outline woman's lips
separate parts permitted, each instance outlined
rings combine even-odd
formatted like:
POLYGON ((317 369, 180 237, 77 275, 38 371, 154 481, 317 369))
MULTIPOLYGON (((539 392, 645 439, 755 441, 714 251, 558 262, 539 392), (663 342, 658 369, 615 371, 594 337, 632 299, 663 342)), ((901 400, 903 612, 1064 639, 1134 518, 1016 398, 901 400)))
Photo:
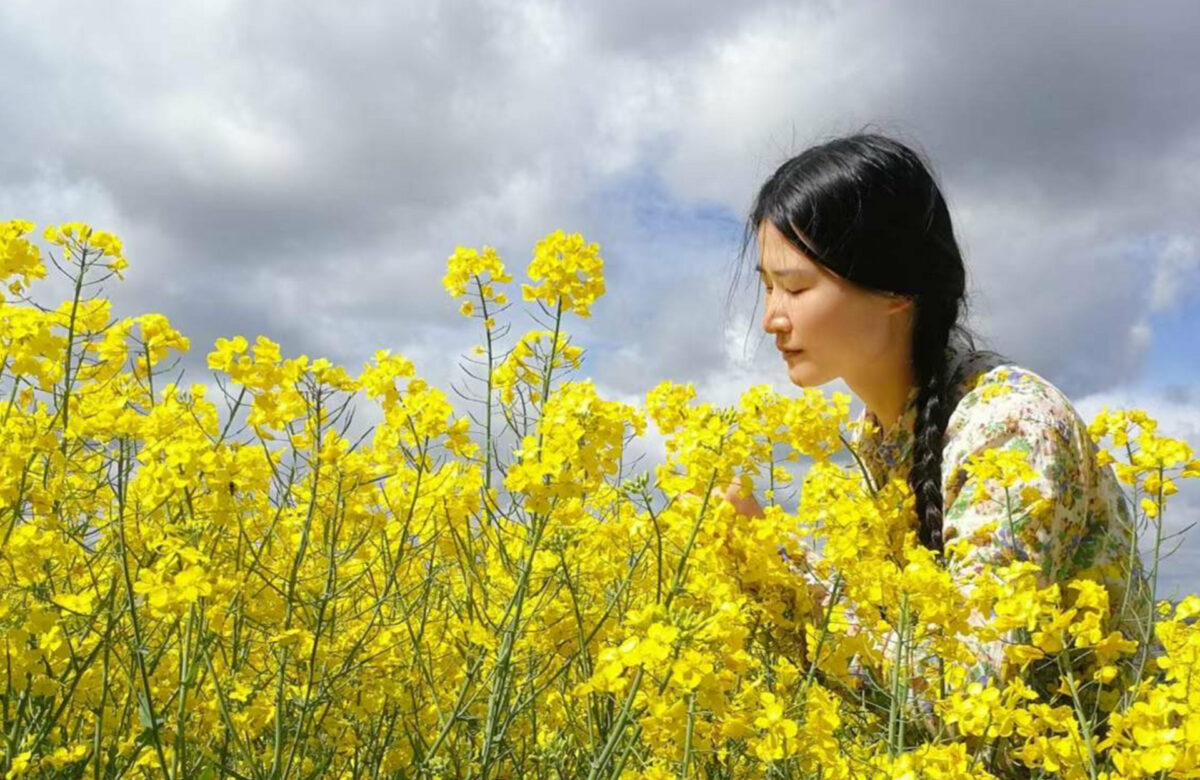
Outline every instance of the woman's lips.
POLYGON ((802 350, 781 350, 782 355, 786 358, 798 355, 804 351, 802 350))

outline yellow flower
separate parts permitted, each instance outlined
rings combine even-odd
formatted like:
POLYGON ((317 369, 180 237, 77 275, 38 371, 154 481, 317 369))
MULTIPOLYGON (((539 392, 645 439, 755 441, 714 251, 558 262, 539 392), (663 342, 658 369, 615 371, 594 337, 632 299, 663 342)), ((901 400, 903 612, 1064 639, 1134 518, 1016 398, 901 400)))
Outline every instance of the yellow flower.
POLYGON ((53 599, 54 602, 64 609, 79 614, 90 614, 92 610, 95 599, 95 592, 85 591, 77 594, 62 594, 56 595, 53 599))
MULTIPOLYGON (((9 512, 0 558, 0 634, 10 701, 27 703, 8 731, 8 776, 78 775, 98 739, 134 774, 159 774, 187 756, 185 772, 252 775, 273 744, 301 776, 349 777, 364 767, 390 777, 418 765, 430 778, 479 773, 484 744, 496 777, 533 776, 595 762, 607 744, 596 728, 636 741, 620 772, 625 741, 598 772, 628 780, 696 775, 954 779, 1026 774, 1073 778, 1194 777, 1200 754, 1195 672, 1200 666, 1200 595, 1155 603, 1152 649, 1124 636, 1110 612, 1125 598, 1103 562, 1066 580, 1031 560, 1004 565, 973 553, 1000 525, 991 521, 947 545, 945 561, 916 542, 913 492, 902 477, 868 489, 851 458, 837 459, 848 424, 848 396, 747 387, 734 406, 715 406, 688 384, 652 383, 643 408, 606 399, 592 381, 562 381, 585 355, 562 330, 529 332, 496 361, 494 386, 508 402, 462 413, 403 356, 379 349, 356 378, 327 358, 286 357, 267 336, 218 338, 207 356, 217 387, 150 370, 188 344, 161 313, 122 317, 86 283, 79 301, 62 306, 0 299, 0 380, 10 381, 0 422, 0 497, 9 512), (781 487, 795 475, 801 502, 748 517, 723 498, 726 485, 781 487), (904 688, 901 708, 888 713, 891 681, 904 688), (982 655, 1003 667, 977 680, 982 655), (659 428, 653 441, 639 441, 649 417, 659 428), (38 712, 56 722, 39 731, 38 712)), ((1154 420, 1137 411, 1107 415, 1094 428, 1134 450, 1114 471, 1156 502, 1200 466, 1188 445, 1156 435, 1154 420)), ((591 248, 559 232, 540 247, 534 300, 584 312, 599 292, 601 264, 591 248)), ((491 328, 505 273, 494 252, 460 249, 447 265, 446 288, 491 328)), ((107 278, 122 252, 119 241, 80 223, 63 223, 44 234, 88 281, 107 278)), ((1001 451, 972 462, 979 484, 1035 513, 1049 506, 1019 453, 1001 451)), ((28 222, 0 227, 9 284, 37 274, 28 222)))
POLYGON ((523 299, 528 301, 540 300, 552 307, 560 305, 582 317, 590 317, 590 305, 604 293, 603 262, 599 255, 599 246, 595 243, 586 243, 581 234, 567 234, 559 230, 548 235, 538 242, 527 272, 534 285, 522 285, 523 299))
POLYGON ((12 780, 25 776, 32 764, 32 751, 27 750, 19 753, 12 757, 9 763, 10 767, 5 776, 6 780, 12 780))
POLYGON ((681 659, 675 662, 672 667, 674 684, 685 690, 695 690, 707 676, 712 674, 714 668, 712 662, 699 652, 695 650, 687 650, 681 659))
POLYGON ((21 220, 11 220, 7 222, 0 222, 0 281, 8 280, 11 276, 20 276, 21 280, 15 280, 7 283, 14 294, 19 294, 35 278, 45 278, 46 270, 38 250, 25 236, 34 229, 33 223, 21 220))
MULTIPOLYGON (((443 279, 443 285, 452 298, 458 298, 465 294, 468 283, 473 277, 491 292, 492 286, 489 282, 509 282, 513 279, 506 272, 499 256, 493 248, 485 246, 481 252, 473 248, 457 247, 454 253, 447 260, 447 272, 443 279)), ((485 301, 492 296, 484 295, 485 301)))

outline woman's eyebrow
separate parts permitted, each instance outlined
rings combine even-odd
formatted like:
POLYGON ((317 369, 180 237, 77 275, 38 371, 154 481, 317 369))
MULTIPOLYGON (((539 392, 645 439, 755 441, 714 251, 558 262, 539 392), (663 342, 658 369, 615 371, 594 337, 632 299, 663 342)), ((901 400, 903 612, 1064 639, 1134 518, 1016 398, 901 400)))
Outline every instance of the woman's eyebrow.
MULTIPOLYGON (((797 276, 802 275, 805 273, 804 269, 796 268, 784 268, 770 271, 771 275, 778 277, 785 276, 797 276)), ((765 270, 761 263, 756 265, 755 269, 756 273, 762 274, 765 270)))

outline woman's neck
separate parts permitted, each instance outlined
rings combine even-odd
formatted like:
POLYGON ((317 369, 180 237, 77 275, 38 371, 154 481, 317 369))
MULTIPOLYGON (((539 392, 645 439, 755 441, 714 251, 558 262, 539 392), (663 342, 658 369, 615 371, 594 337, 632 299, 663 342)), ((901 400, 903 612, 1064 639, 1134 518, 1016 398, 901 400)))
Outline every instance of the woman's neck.
POLYGON ((896 424, 904 410, 915 381, 915 377, 910 364, 894 366, 889 370, 882 370, 851 380, 846 380, 852 391, 864 402, 867 412, 875 417, 884 432, 888 431, 896 424))

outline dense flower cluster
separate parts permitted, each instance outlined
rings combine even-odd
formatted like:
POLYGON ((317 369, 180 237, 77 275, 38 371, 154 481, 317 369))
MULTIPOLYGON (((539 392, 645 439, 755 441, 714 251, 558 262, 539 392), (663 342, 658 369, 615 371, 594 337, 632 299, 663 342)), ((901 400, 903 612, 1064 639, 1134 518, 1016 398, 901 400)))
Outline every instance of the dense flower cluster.
MULTIPOLYGON (((482 251, 465 247, 458 247, 448 260, 448 269, 442 283, 453 299, 465 296, 470 281, 475 281, 477 295, 484 307, 486 327, 490 330, 495 322, 490 317, 486 317, 487 304, 492 303, 499 308, 508 302, 507 293, 495 290, 495 284, 511 282, 513 277, 505 271, 503 263, 494 248, 484 246, 482 251)), ((471 300, 465 300, 460 308, 460 313, 469 317, 475 314, 475 303, 471 300)))
POLYGON ((533 259, 528 268, 528 275, 537 285, 522 285, 523 298, 527 301, 540 301, 549 306, 571 311, 580 317, 590 317, 590 306, 604 293, 603 261, 600 257, 598 244, 586 242, 581 234, 567 234, 560 230, 548 235, 537 243, 533 259))
MULTIPOLYGON (((76 282, 74 299, 44 307, 23 296, 47 271, 30 222, 0 223, 0 277, 13 297, 0 302, 0 593, 1 725, 4 778, 573 778, 631 780, 674 778, 1195 778, 1200 770, 1200 597, 1149 603, 1138 625, 1116 625, 1113 593, 1097 578, 1045 585, 1031 562, 965 571, 970 539, 949 541, 943 561, 916 543, 913 497, 902 480, 870 486, 847 443, 849 397, 808 390, 791 398, 754 386, 730 409, 701 402, 692 386, 663 381, 638 406, 604 399, 593 383, 565 376, 583 357, 560 326, 563 312, 585 315, 604 288, 596 246, 558 231, 538 244, 525 293, 556 313, 553 329, 529 331, 504 350, 491 316, 508 300, 490 285, 510 281, 494 251, 458 249, 449 260, 445 288, 459 298, 473 286, 489 341, 483 421, 464 415, 404 357, 382 349, 355 375, 323 358, 286 357, 270 338, 223 337, 206 356, 217 386, 176 384, 171 363, 191 345, 160 313, 118 319, 87 283, 127 269, 117 238, 75 223, 49 228, 41 236, 76 282), (742 517, 713 487, 735 481, 764 488, 768 504, 762 517, 742 517), (999 637, 1007 641, 1002 674, 982 679, 973 674, 974 647, 999 637), (631 445, 653 423, 665 444, 665 462, 640 469, 631 445), (795 513, 774 501, 801 457, 809 460, 795 513), (353 412, 365 405, 376 423, 358 432, 353 412)), ((1178 479, 1200 477, 1200 463, 1188 444, 1160 436, 1142 411, 1103 411, 1089 431, 1134 492, 1140 528, 1158 553, 1166 504, 1178 479)), ((991 452, 969 463, 987 501, 1021 489, 1027 465, 1010 453, 991 452)))

